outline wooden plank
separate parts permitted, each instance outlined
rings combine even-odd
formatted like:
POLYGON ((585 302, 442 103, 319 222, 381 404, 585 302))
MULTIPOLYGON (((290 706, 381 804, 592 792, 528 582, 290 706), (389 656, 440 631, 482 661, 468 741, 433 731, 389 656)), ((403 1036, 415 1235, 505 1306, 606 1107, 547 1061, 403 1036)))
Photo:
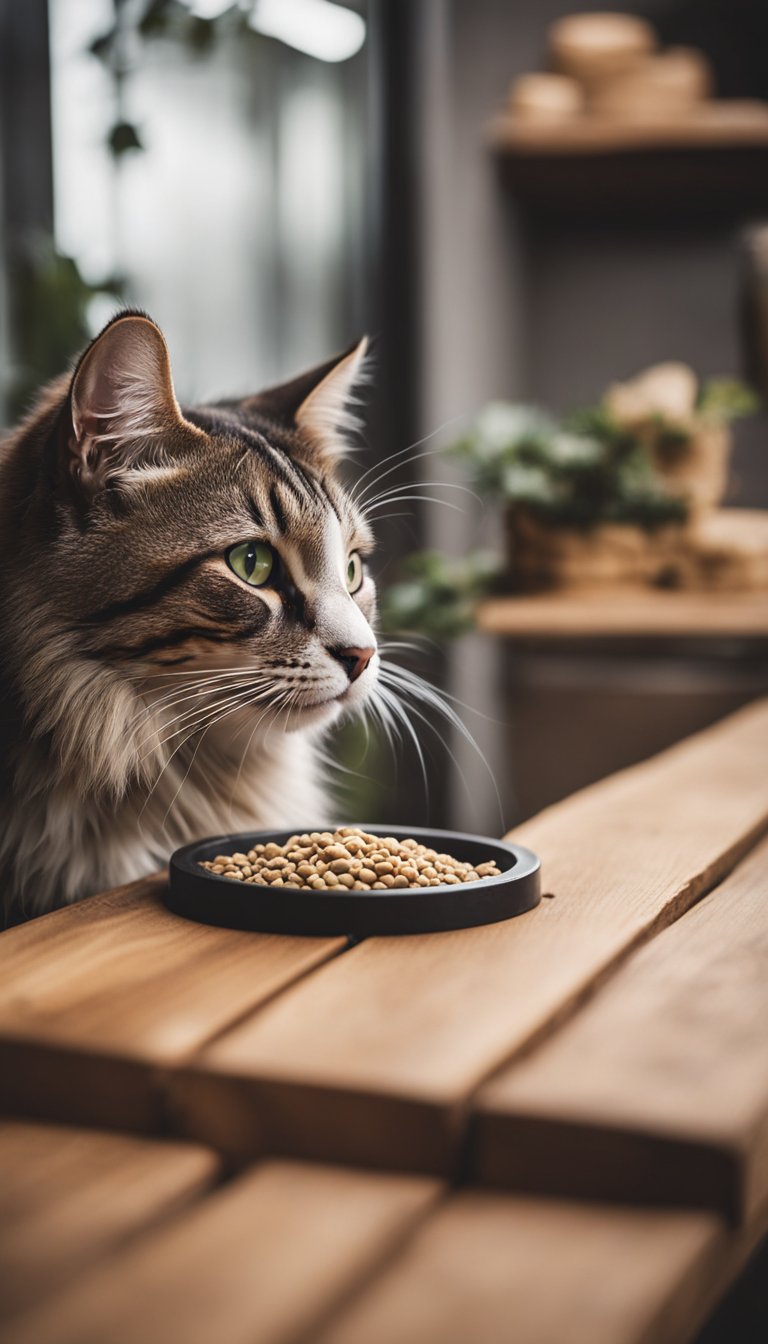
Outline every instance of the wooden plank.
POLYGON ((483 1344, 574 1344, 687 1344, 755 1243, 729 1237, 713 1215, 572 1204, 468 1191, 455 1197, 428 1221, 375 1281, 321 1330, 305 1337, 310 1344, 462 1344, 473 1341, 483 1344))
POLYGON ((486 1077, 575 1005, 628 950, 673 920, 731 870, 768 822, 768 702, 761 702, 654 759, 588 789, 520 828, 518 838, 542 855, 545 898, 537 910, 502 924, 447 934, 369 940, 331 963, 228 1033, 166 1081, 177 1124, 183 1132, 236 1152, 255 1150, 435 1173, 452 1171, 458 1158, 464 1111, 471 1093, 486 1077))
POLYGON ((768 1197, 768 845, 765 841, 716 891, 634 956, 580 1013, 540 1049, 507 1070, 479 1093, 471 1161, 481 1180, 518 1189, 707 1207, 744 1222, 768 1197))
POLYGON ((632 590, 615 592, 573 592, 487 599, 477 610, 477 627, 487 633, 518 638, 575 639, 598 638, 714 638, 735 637, 768 639, 768 593, 675 593, 632 590))
POLYGON ((279 1163, 249 1171, 171 1224, 115 1258, 103 1269, 0 1332, 4 1344, 128 1344, 261 1344, 289 1341, 327 1313, 394 1249, 406 1232, 427 1213, 441 1191, 433 1181, 279 1163))
POLYGON ((0 1319, 5 1319, 45 1300, 79 1274, 83 1274, 133 1236, 178 1209, 212 1183, 219 1171, 219 1159, 210 1151, 197 1146, 115 1135, 97 1131, 0 1121, 0 1319))
POLYGON ((154 1075, 158 1066, 182 1059, 219 1031, 343 948, 346 940, 278 937, 195 924, 168 912, 158 897, 165 879, 161 875, 95 897, 10 930, 0 935, 0 1106, 5 1112, 152 1132, 160 1125, 154 1075))
POLYGON ((708 100, 664 118, 628 120, 603 115, 573 116, 568 119, 548 121, 516 116, 511 110, 498 113, 489 124, 487 133, 490 144, 499 152, 518 153, 591 155, 619 151, 630 153, 656 148, 697 149, 760 147, 768 145, 768 109, 762 100, 744 99, 708 100))

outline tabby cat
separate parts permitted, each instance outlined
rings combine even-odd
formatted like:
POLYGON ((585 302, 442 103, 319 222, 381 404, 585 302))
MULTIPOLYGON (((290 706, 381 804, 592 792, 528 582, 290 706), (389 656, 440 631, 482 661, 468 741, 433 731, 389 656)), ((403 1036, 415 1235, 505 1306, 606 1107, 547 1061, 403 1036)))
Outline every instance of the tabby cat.
POLYGON ((74 373, 46 388, 33 412, 0 448, 0 550, 2 605, 0 787, 0 865, 6 908, 13 918, 37 914, 161 867, 176 846, 206 834, 319 822, 331 813, 320 770, 318 739, 329 724, 366 702, 378 677, 375 586, 365 562, 373 544, 369 524, 335 470, 344 452, 352 390, 362 371, 367 343, 291 382, 243 400, 181 409, 175 396, 166 342, 156 323, 140 312, 120 312, 81 356, 74 373))

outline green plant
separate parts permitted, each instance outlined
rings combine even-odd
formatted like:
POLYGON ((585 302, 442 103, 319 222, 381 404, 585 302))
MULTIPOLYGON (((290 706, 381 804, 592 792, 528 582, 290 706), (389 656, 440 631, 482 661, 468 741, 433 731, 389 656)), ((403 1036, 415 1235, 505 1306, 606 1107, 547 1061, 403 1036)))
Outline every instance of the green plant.
POLYGON ((13 332, 14 360, 8 384, 8 409, 13 419, 25 412, 38 386, 62 372, 71 358, 90 340, 92 333, 88 320, 88 308, 95 296, 106 295, 119 302, 121 283, 116 277, 94 285, 84 279, 75 261, 57 251, 51 238, 43 233, 28 238, 15 249, 13 265, 9 270, 11 327, 13 332))
MULTIPOLYGON (((751 391, 735 379, 722 378, 703 383, 689 418, 679 421, 655 412, 652 405, 637 424, 621 424, 607 402, 575 410, 560 420, 534 406, 494 402, 484 408, 469 431, 448 451, 463 462, 476 489, 519 510, 550 526, 589 529, 601 523, 631 524, 651 531, 665 524, 684 520, 689 509, 684 498, 667 490, 654 469, 653 450, 674 452, 685 447, 701 420, 725 420, 754 412, 758 403, 751 391)), ((381 618, 386 631, 419 631, 445 640, 472 629, 475 604, 492 588, 503 567, 499 561, 487 552, 476 552, 460 560, 450 560, 433 551, 412 554, 404 564, 404 578, 384 593, 381 618)))
POLYGON ((474 611, 478 601, 484 596, 500 571, 499 559, 486 551, 476 551, 460 559, 452 560, 435 551, 412 553, 403 563, 403 579, 384 591, 381 607, 381 623, 385 632, 418 631, 441 640, 461 635, 472 628, 474 611))
POLYGON ((737 378, 713 378, 704 382, 700 389, 696 408, 698 413, 705 416, 722 420, 729 420, 754 414, 761 406, 760 398, 751 389, 737 378))
POLYGON ((113 82, 116 119, 107 134, 107 143, 116 161, 127 153, 144 150, 144 141, 138 127, 127 117, 125 110, 125 85, 140 61, 144 44, 158 38, 173 41, 195 56, 203 56, 212 49, 219 34, 225 30, 234 31, 239 40, 252 44, 262 40, 249 24, 250 7, 234 0, 218 14, 210 18, 197 15, 179 0, 144 0, 140 5, 128 5, 125 0, 114 0, 114 21, 91 42, 89 49, 92 55, 99 59, 109 73, 113 82))
POLYGON ((607 409, 601 406, 575 411, 561 423, 535 408, 493 402, 480 414, 471 432, 455 445, 453 452, 464 461, 477 488, 522 508, 549 525, 590 527, 602 522, 635 523, 650 529, 686 516, 684 501, 666 492, 655 476, 647 449, 636 435, 616 423, 607 409))

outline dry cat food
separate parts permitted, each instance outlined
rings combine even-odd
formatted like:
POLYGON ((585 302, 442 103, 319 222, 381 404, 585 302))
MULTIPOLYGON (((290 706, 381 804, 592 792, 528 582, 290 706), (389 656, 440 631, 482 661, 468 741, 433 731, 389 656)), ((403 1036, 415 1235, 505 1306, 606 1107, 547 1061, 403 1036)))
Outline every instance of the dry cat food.
POLYGON ((282 846, 275 843, 259 844, 247 852, 215 857, 212 861, 202 861, 200 866, 215 874, 252 884, 320 890, 344 889, 358 891, 450 885, 501 875, 494 861, 481 863, 475 867, 448 854, 437 852, 411 838, 400 841, 392 837, 377 837, 351 826, 337 830, 292 835, 282 846))

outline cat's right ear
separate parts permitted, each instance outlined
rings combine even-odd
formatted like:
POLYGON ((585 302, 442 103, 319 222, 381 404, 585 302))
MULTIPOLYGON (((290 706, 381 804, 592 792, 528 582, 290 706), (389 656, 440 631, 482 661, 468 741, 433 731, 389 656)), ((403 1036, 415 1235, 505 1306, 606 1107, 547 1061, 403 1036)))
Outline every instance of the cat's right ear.
POLYGON ((369 339, 364 337, 343 354, 281 385, 269 389, 241 403, 243 410, 256 409, 301 432, 301 438, 296 451, 312 465, 333 469, 349 448, 344 434, 357 426, 357 420, 351 408, 355 386, 365 379, 369 339))
POLYGON ((76 368, 70 389, 70 427, 67 444, 67 467, 85 493, 91 496, 113 479, 130 472, 134 476, 142 468, 163 466, 163 447, 172 431, 184 426, 192 433, 200 433, 184 420, 174 392, 168 351, 163 335, 154 322, 141 313, 119 314, 90 345, 76 368))

